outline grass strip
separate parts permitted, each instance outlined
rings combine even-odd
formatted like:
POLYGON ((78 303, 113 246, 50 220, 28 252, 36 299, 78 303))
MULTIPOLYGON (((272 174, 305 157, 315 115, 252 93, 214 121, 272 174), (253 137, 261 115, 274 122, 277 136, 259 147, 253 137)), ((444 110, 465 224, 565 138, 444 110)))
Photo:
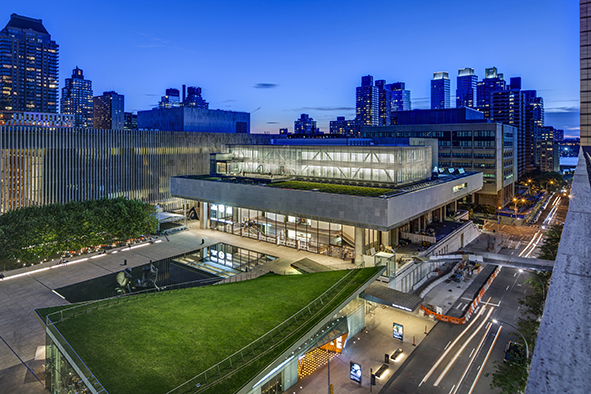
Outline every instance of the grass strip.
POLYGON ((380 188, 357 186, 332 184, 296 181, 284 181, 282 182, 271 183, 267 186, 273 187, 302 190, 317 190, 321 192, 339 194, 362 196, 377 197, 393 192, 395 190, 384 188, 380 188))

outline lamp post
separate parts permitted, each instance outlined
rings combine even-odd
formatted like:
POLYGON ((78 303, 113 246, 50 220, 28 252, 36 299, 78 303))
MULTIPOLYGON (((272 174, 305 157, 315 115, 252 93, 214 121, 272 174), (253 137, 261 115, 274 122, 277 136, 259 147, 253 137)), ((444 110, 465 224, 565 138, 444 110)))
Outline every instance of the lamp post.
POLYGON ((497 233, 500 239, 502 244, 502 238, 501 238, 500 234, 500 211, 502 208, 500 205, 497 210, 497 233))
POLYGON ((515 197, 514 196, 512 200, 514 203, 514 216, 515 220, 517 220, 517 216, 518 204, 519 202, 524 203, 525 203, 525 199, 523 198, 519 199, 515 197))
POLYGON ((492 322, 502 324, 500 325, 506 324, 515 329, 517 332, 522 338, 525 344, 526 352, 526 357, 528 361, 529 359, 529 349, 528 344, 525 338, 520 331, 516 327, 509 323, 502 321, 494 319, 493 318, 492 322))

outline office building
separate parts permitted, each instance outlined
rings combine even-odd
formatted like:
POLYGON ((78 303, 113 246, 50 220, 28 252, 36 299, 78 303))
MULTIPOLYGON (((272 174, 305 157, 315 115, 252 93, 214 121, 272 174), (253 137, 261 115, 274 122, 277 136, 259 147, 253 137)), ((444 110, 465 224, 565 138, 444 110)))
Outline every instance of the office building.
POLYGON ((544 140, 535 140, 535 163, 541 171, 546 172, 558 172, 560 168, 559 158, 560 156, 560 147, 558 142, 556 142, 552 139, 548 139, 544 140))
POLYGON ((330 121, 330 134, 337 134, 345 136, 357 136, 360 130, 359 125, 355 119, 350 120, 346 120, 345 117, 337 117, 336 121, 330 121))
POLYGON ((391 112, 404 111, 411 111, 411 105, 410 90, 405 90, 405 82, 397 82, 390 84, 386 85, 386 89, 391 91, 391 112))
MULTIPOLYGON (((385 127, 362 127, 361 132, 361 138, 371 138, 376 146, 391 143, 400 138, 438 139, 438 166, 440 171, 455 173, 460 169, 467 171, 477 171, 483 173, 483 187, 474 196, 474 203, 496 206, 503 205, 514 196, 514 184, 517 180, 517 164, 514 143, 516 128, 500 123, 476 121, 469 123, 445 124, 422 124, 400 125, 385 127)), ((474 111, 468 108, 455 109, 461 110, 474 111)))
POLYGON ((516 127, 516 134, 515 141, 517 165, 518 170, 516 175, 517 179, 526 172, 526 152, 530 153, 527 157, 531 159, 530 146, 526 145, 525 130, 525 97, 523 92, 520 88, 520 79, 512 78, 512 82, 509 89, 491 92, 491 97, 490 112, 491 120, 516 127))
MULTIPOLYGON (((544 105, 543 98, 537 96, 536 90, 523 90, 524 96, 524 127, 525 161, 526 171, 530 171, 533 170, 536 164, 535 160, 536 144, 537 136, 541 135, 544 124, 544 105)), ((555 139, 553 135, 551 139, 555 139)))
POLYGON ((137 123, 137 114, 130 112, 124 112, 124 129, 129 130, 133 130, 138 128, 137 123))
POLYGON ((11 111, 45 113, 58 113, 58 46, 43 25, 41 20, 12 14, 9 22, 0 32, 0 111, 11 111))
POLYGON ((269 136, 202 133, 185 133, 166 131, 115 130, 105 134, 101 129, 56 128, 49 132, 41 127, 14 127, 0 126, 0 184, 0 215, 8 211, 30 206, 121 196, 159 205, 170 210, 181 207, 180 201, 170 196, 170 176, 197 173, 209 173, 209 153, 225 151, 230 144, 246 144, 269 143, 269 136))
POLYGON ((93 124, 95 129, 124 129, 124 96, 112 91, 104 92, 102 96, 97 96, 93 98, 93 124))
POLYGON ((431 81, 431 109, 439 109, 450 108, 450 87, 449 72, 435 72, 432 80, 431 81))
POLYGON ((250 114, 245 112, 228 111, 207 109, 190 106, 180 106, 182 107, 160 108, 156 108, 146 111, 138 111, 138 128, 151 130, 182 131, 214 133, 229 133, 248 134, 250 131, 250 114))
POLYGON ((379 100, 379 126, 386 126, 390 125, 391 111, 392 92, 389 88, 390 86, 386 84, 386 80, 375 80, 375 85, 378 90, 379 100))
POLYGON ((373 83, 373 75, 362 76, 362 81, 361 86, 356 88, 356 119, 359 124, 365 126, 378 126, 380 121, 379 112, 379 99, 380 97, 378 88, 373 83))
POLYGON ((477 89, 477 77, 474 73, 474 68, 463 68, 458 71, 457 83, 456 92, 456 108, 464 107, 468 107, 472 108, 476 107, 477 103, 476 97, 477 89))
POLYGON ((72 71, 72 77, 65 80, 65 85, 62 90, 61 105, 61 113, 74 115, 74 127, 93 128, 93 100, 92 81, 84 79, 83 71, 77 67, 72 71))
POLYGON ((482 81, 477 83, 477 109, 484 113, 486 118, 491 118, 490 110, 491 102, 491 92, 505 90, 506 88, 506 82, 502 73, 498 73, 496 67, 495 67, 485 69, 485 76, 482 81))
POLYGON ((301 114, 300 118, 294 121, 294 134, 315 134, 319 132, 319 130, 317 127, 317 122, 307 114, 301 114))

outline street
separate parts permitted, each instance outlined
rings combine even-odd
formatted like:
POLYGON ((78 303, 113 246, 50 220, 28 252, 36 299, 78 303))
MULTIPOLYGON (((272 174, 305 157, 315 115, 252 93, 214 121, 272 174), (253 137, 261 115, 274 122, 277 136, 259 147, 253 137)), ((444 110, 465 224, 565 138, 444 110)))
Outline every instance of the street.
MULTIPOLYGON (((507 324, 503 325, 492 323, 493 319, 516 326, 520 313, 520 306, 517 299, 525 297, 528 288, 525 282, 530 274, 526 272, 520 274, 517 269, 503 268, 487 292, 477 312, 468 324, 461 325, 439 322, 413 353, 409 357, 406 363, 391 378, 380 392, 381 394, 400 393, 448 393, 452 394, 489 393, 491 377, 486 377, 486 373, 493 373, 495 369, 493 361, 502 361, 506 344, 511 340, 522 340, 508 334, 516 331, 507 324)), ((452 307, 457 308, 468 300, 461 298, 452 307)))

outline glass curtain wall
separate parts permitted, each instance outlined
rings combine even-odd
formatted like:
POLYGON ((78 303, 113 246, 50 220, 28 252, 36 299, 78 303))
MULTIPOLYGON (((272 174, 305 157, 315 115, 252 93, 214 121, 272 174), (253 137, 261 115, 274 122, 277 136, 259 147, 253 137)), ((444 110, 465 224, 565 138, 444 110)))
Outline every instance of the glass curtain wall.
MULTIPOLYGON (((294 248, 345 259, 354 258, 354 243, 350 236, 343 236, 343 227, 347 227, 340 224, 304 218, 267 211, 263 211, 218 204, 211 204, 210 215, 211 228, 240 236, 294 248)), ((353 233, 352 228, 347 233, 353 233)))

